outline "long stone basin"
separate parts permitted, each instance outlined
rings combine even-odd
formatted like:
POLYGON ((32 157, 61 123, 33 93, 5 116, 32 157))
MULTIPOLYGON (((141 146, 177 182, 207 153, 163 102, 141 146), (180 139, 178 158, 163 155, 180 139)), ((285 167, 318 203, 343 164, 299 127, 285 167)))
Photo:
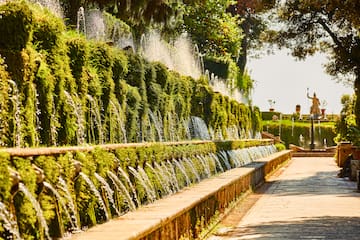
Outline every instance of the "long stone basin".
POLYGON ((125 239, 170 240, 183 238, 190 239, 197 238, 203 228, 208 226, 214 216, 218 213, 224 212, 229 205, 247 191, 255 188, 265 180, 267 175, 273 172, 277 167, 291 158, 291 151, 285 150, 266 157, 240 168, 235 168, 211 178, 202 181, 175 194, 139 208, 122 216, 91 228, 83 232, 72 235, 71 239, 76 240, 100 240, 98 239, 115 240, 125 239))

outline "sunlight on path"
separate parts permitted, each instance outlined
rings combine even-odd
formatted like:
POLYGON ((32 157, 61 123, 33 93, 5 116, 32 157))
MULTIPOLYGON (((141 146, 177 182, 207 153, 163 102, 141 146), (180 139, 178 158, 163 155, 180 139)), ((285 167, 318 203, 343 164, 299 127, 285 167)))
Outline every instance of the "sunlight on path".
POLYGON ((220 229, 217 235, 210 237, 211 240, 222 239, 333 239, 359 239, 360 229, 359 230, 360 218, 360 194, 356 192, 356 183, 350 181, 346 179, 337 178, 337 174, 339 170, 332 158, 294 158, 288 168, 279 176, 269 180, 274 183, 255 204, 238 224, 232 228, 220 229))

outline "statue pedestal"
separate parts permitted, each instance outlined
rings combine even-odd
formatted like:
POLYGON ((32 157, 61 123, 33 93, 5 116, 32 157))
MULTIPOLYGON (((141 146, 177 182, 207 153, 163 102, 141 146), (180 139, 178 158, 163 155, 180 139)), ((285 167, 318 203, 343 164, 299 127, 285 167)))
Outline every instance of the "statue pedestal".
POLYGON ((314 150, 315 148, 315 143, 311 143, 309 144, 310 150, 314 150))

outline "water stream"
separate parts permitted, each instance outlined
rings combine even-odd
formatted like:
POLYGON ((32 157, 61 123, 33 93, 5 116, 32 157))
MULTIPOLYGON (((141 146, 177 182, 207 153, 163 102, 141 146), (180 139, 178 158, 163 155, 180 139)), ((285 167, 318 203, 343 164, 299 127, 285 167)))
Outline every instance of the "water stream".
POLYGON ((98 141, 99 144, 103 144, 104 142, 104 133, 102 124, 100 108, 98 103, 97 102, 91 95, 87 95, 87 98, 90 104, 90 129, 89 140, 90 143, 91 141, 91 137, 93 139, 92 141, 95 142, 96 142, 96 135, 94 131, 94 129, 97 129, 98 141))
POLYGON ((159 142, 163 142, 163 133, 162 128, 163 130, 163 125, 161 119, 157 116, 149 109, 149 114, 150 118, 152 121, 156 130, 158 136, 158 140, 159 142))
POLYGON ((138 181, 144 189, 146 193, 147 200, 150 202, 153 202, 157 199, 156 194, 152 186, 147 183, 149 182, 148 180, 143 178, 145 176, 139 172, 135 169, 133 167, 129 166, 129 170, 138 181))
POLYGON ((184 156, 183 161, 187 164, 196 180, 196 182, 200 182, 201 180, 201 178, 199 172, 198 172, 190 158, 186 157, 185 158, 184 156))
POLYGON ((136 205, 134 204, 133 200, 124 184, 123 184, 115 174, 110 171, 108 171, 108 175, 111 180, 116 188, 118 192, 124 195, 126 200, 128 204, 128 206, 130 210, 134 210, 136 209, 136 205))
POLYGON ((71 221, 72 223, 75 227, 74 231, 79 231, 80 229, 80 225, 78 222, 78 220, 74 202, 70 192, 65 181, 62 177, 59 177, 57 186, 63 193, 63 195, 67 201, 67 209, 70 210, 69 214, 71 214, 71 221))
POLYGON ((133 196, 134 200, 138 207, 139 205, 140 207, 140 203, 141 204, 137 196, 136 190, 131 181, 130 180, 130 179, 127 173, 120 167, 118 167, 117 172, 117 174, 120 174, 124 179, 125 177, 125 179, 127 183, 128 184, 133 196))
POLYGON ((115 203, 113 196, 114 192, 111 188, 110 186, 105 179, 98 174, 96 173, 94 173, 95 178, 100 182, 105 190, 107 199, 108 199, 110 203, 112 208, 113 208, 117 215, 118 216, 120 216, 121 215, 115 203))
POLYGON ((47 223, 44 217, 43 212, 40 206, 40 205, 35 198, 29 191, 24 184, 20 182, 19 185, 19 191, 21 191, 28 199, 30 201, 36 212, 36 215, 38 219, 42 229, 43 229, 46 239, 51 239, 50 234, 49 236, 49 231, 47 223))
MULTIPOLYGON (((73 108, 73 112, 76 118, 77 128, 77 135, 76 133, 77 139, 77 145, 83 145, 85 142, 85 132, 83 115, 85 115, 83 113, 81 104, 77 104, 73 98, 68 92, 64 91, 65 95, 67 99, 68 104, 73 108)), ((76 93, 75 96, 76 97, 77 97, 76 93)))
POLYGON ((79 174, 84 180, 88 185, 89 186, 91 191, 95 196, 97 199, 101 209, 103 210, 105 218, 107 221, 109 218, 109 214, 105 204, 101 196, 101 195, 97 189, 94 184, 88 176, 82 172, 79 173, 79 174))
POLYGON ((13 113, 11 114, 13 115, 14 129, 13 133, 14 135, 13 140, 14 138, 14 146, 17 147, 21 147, 22 143, 21 134, 22 120, 21 122, 20 109, 21 104, 18 88, 16 82, 12 80, 9 80, 10 86, 9 90, 9 94, 12 104, 13 113))
POLYGON ((86 36, 86 29, 85 14, 83 6, 82 8, 81 6, 77 12, 77 24, 76 28, 77 32, 82 33, 86 36))
POLYGON ((14 217, 7 209, 5 205, 1 202, 0 203, 0 222, 2 222, 2 227, 11 234, 13 239, 17 240, 22 239, 20 235, 17 223, 14 219, 14 217))
POLYGON ((176 159, 171 160, 174 162, 176 166, 184 177, 186 182, 186 186, 189 186, 191 183, 191 181, 187 173, 186 174, 186 170, 183 164, 183 162, 176 159))
POLYGON ((166 167, 163 166, 165 165, 161 165, 156 162, 154 162, 155 167, 157 172, 159 173, 159 177, 162 179, 161 183, 162 187, 165 192, 164 196, 165 195, 168 195, 173 193, 171 185, 171 182, 169 180, 168 173, 166 167))
POLYGON ((56 198, 56 199, 60 204, 65 214, 72 226, 72 230, 78 231, 79 229, 79 225, 78 227, 76 220, 75 222, 73 216, 72 218, 68 210, 68 208, 62 198, 58 191, 49 183, 45 181, 43 183, 45 188, 47 188, 53 193, 56 198))

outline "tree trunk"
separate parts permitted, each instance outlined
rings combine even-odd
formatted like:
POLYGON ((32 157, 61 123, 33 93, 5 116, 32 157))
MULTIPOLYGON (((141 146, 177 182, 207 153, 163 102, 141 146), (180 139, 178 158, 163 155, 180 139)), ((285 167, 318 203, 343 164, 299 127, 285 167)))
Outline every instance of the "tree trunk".
POLYGON ((64 9, 64 13, 66 21, 66 24, 72 28, 75 29, 77 24, 77 15, 79 8, 85 4, 83 0, 66 0, 68 1, 63 1, 62 6, 64 9))
POLYGON ((355 102, 354 111, 355 116, 356 120, 356 124, 359 128, 360 126, 360 71, 356 73, 356 78, 354 84, 354 90, 356 98, 355 102))

